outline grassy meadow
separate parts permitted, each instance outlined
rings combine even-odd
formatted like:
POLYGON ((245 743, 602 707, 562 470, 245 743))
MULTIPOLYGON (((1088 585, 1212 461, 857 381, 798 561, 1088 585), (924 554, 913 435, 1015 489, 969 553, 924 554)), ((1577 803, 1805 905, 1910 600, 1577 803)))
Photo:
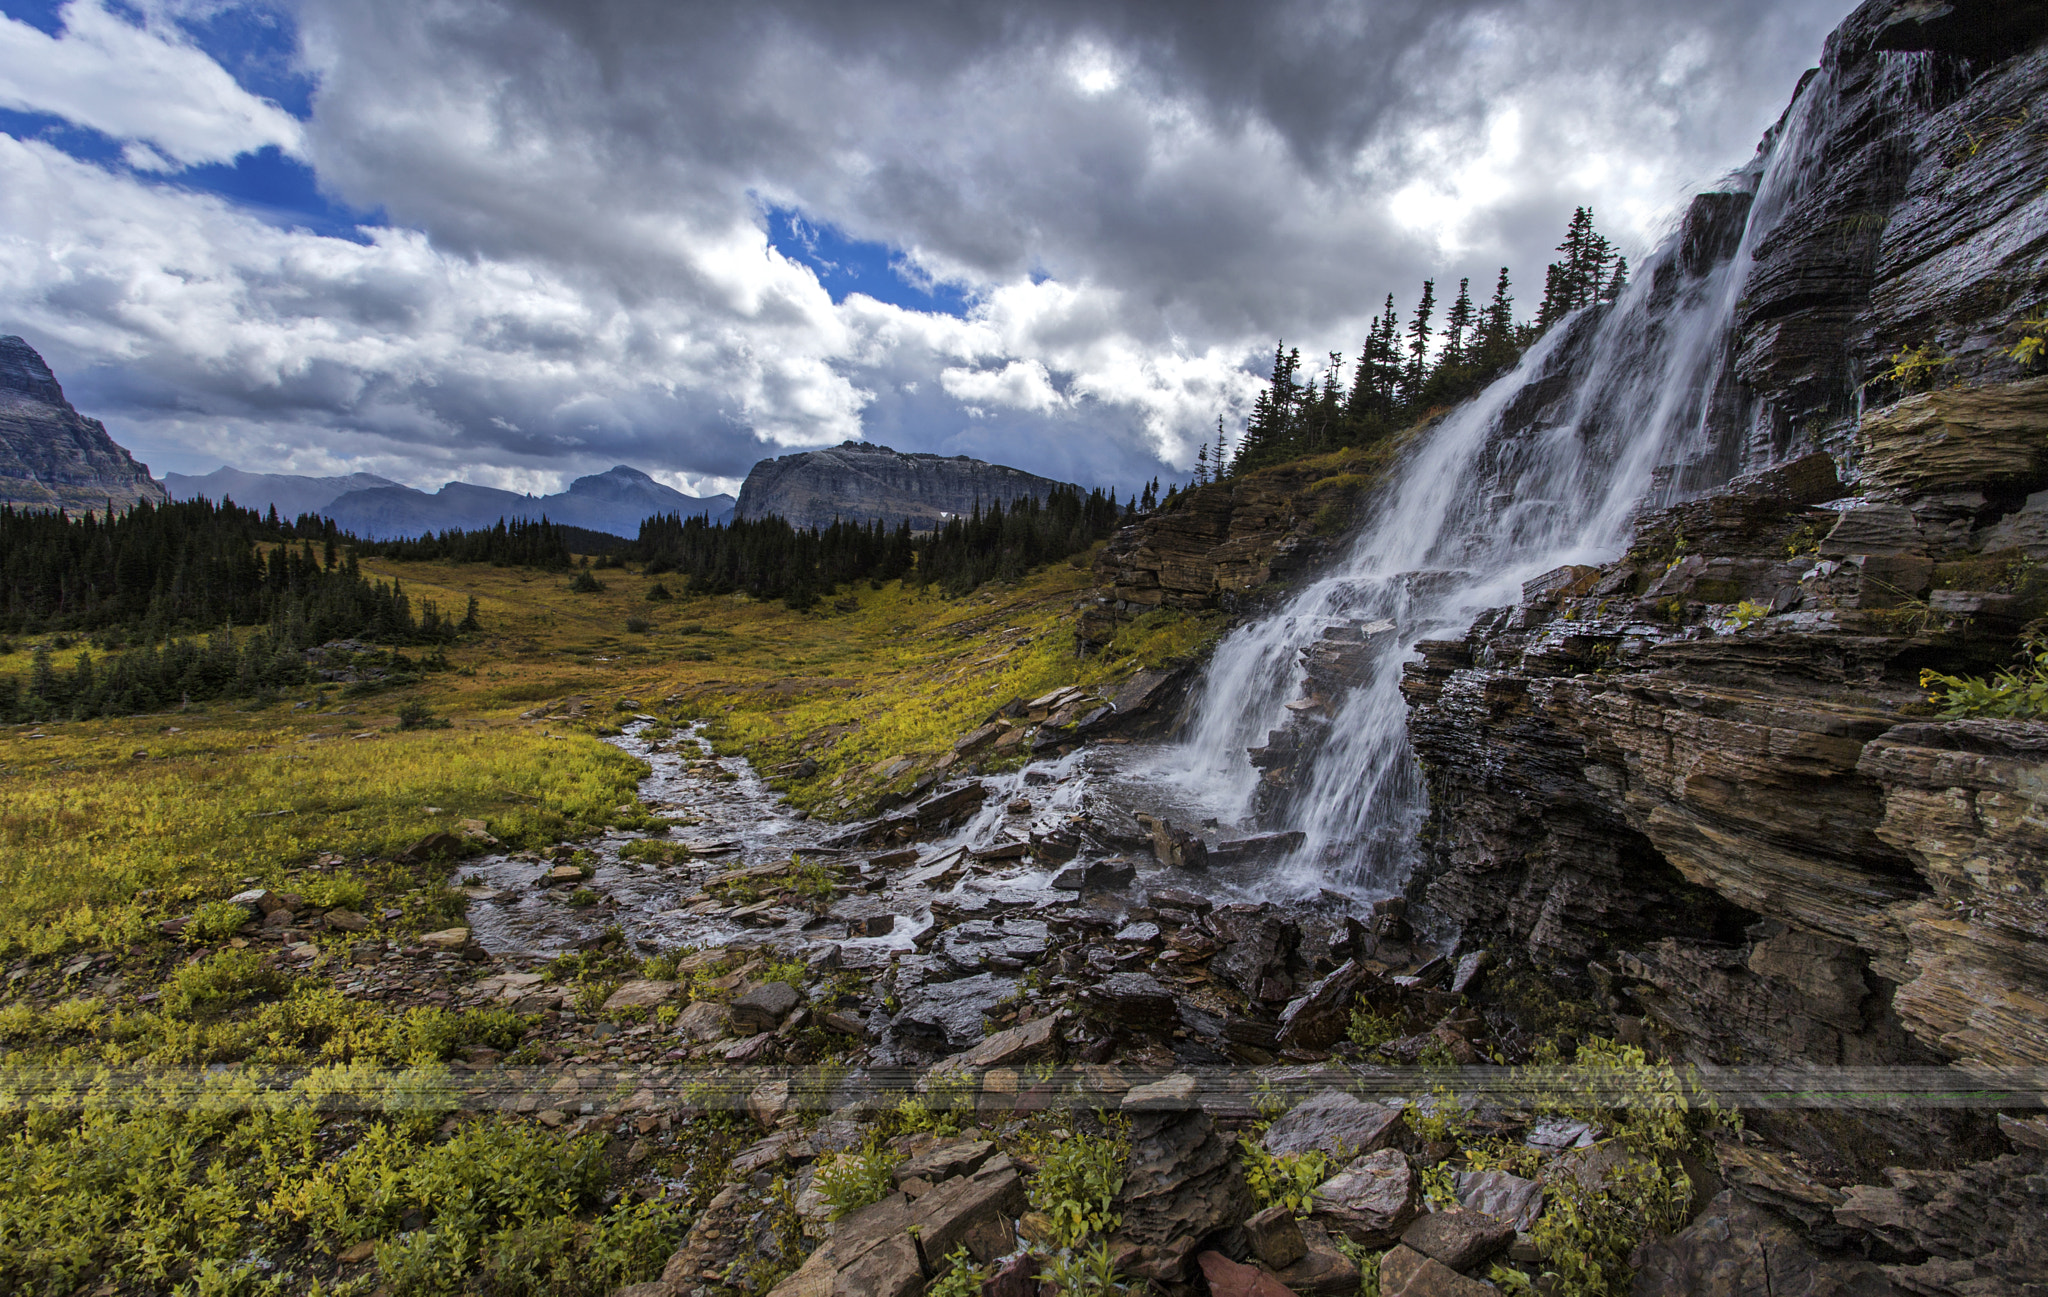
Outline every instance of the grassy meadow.
MULTIPOLYGON (((630 711, 708 718, 715 742, 768 768, 803 753, 818 763, 818 773, 788 788, 795 804, 835 818, 861 813, 887 788, 881 773, 910 757, 893 786, 903 786, 1003 702, 1072 683, 1097 684, 1194 650, 1221 622, 1159 613, 1131 624, 1106 654, 1077 658, 1070 627, 1073 606, 1091 590, 1085 555, 1011 583, 954 600, 897 583, 843 592, 803 613, 741 597, 647 599, 659 579, 619 568, 600 570, 601 592, 573 593, 568 575, 474 564, 366 562, 372 575, 399 579, 413 598, 459 609, 474 594, 485 631, 446 652, 449 667, 403 687, 308 686, 262 702, 228 700, 169 714, 0 728, 0 957, 52 954, 75 945, 141 939, 156 921, 251 881, 282 889, 323 852, 348 857, 391 855, 428 833, 479 819, 503 841, 537 847, 634 818, 638 764, 599 739, 630 711), (421 704, 447 728, 400 728, 399 708, 421 704), (586 700, 581 717, 520 718, 569 698, 586 700)), ((0 673, 28 671, 27 647, 0 659, 0 673)))

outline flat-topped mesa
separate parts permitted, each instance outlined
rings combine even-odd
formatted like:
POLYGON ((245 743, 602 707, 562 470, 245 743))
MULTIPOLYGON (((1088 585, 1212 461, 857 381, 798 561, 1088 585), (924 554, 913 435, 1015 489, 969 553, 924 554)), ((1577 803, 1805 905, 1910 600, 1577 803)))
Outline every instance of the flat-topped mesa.
POLYGON ((733 516, 739 520, 778 516, 799 527, 824 527, 836 520, 864 524, 878 521, 892 526, 907 520, 915 531, 933 530, 949 519, 998 502, 1007 506, 1025 497, 1044 499, 1053 489, 1072 485, 968 457, 897 452, 889 447, 849 440, 836 447, 788 455, 756 463, 745 480, 733 516))
POLYGON ((20 336, 0 336, 0 504, 43 510, 63 509, 76 513, 122 510, 141 502, 167 503, 169 495, 127 451, 113 441, 100 421, 82 416, 68 402, 57 379, 42 357, 20 336))

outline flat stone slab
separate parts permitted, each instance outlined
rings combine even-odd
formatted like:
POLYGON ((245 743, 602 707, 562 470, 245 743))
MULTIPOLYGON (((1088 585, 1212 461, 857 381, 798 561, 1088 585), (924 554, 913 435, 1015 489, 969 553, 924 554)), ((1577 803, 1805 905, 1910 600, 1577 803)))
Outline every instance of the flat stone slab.
POLYGON ((1377 1151, 1396 1135, 1404 1118, 1401 1110, 1362 1100, 1337 1089, 1326 1089, 1316 1093, 1274 1122, 1262 1140, 1266 1150, 1277 1155, 1297 1154, 1318 1149, 1340 1163, 1360 1155, 1377 1151))

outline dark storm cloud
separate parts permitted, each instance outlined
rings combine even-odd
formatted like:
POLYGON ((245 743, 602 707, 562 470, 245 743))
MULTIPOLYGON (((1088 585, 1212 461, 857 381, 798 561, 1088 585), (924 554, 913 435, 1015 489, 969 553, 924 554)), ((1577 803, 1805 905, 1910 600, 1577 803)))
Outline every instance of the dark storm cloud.
POLYGON ((351 253, 306 235, 248 230, 118 176, 99 181, 32 153, 13 157, 24 198, 100 232, 103 267, 28 265, 51 330, 93 383, 123 364, 150 376, 107 391, 136 435, 191 458, 207 447, 301 446, 308 467, 339 460, 426 481, 452 466, 513 483, 628 461, 656 470, 734 477, 757 455, 863 432, 901 447, 987 455, 1044 471, 1131 483, 1187 456, 1220 414, 1241 414, 1272 338, 1349 351, 1389 290, 1406 310, 1424 276, 1488 286, 1499 264, 1514 266, 1525 313, 1571 207, 1593 201, 1607 230, 1639 254, 1689 192, 1744 161, 1846 0, 1677 4, 1606 0, 1225 4, 1143 2, 682 4, 641 0, 300 0, 302 57, 317 86, 300 148, 334 197, 402 226, 351 253), (966 321, 829 296, 765 242, 769 206, 905 251, 917 271, 962 284, 977 303, 966 321), (174 307, 131 286, 175 272, 198 286, 174 307))

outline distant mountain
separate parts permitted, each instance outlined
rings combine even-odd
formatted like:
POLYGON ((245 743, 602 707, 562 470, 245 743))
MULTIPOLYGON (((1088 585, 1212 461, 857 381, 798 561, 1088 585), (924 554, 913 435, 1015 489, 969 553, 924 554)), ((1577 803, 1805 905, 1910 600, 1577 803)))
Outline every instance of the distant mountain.
POLYGON ((798 526, 827 526, 836 518, 848 521, 896 523, 908 519, 915 530, 930 530, 951 515, 965 515, 978 503, 984 507, 999 500, 1006 504, 1026 496, 1043 498, 1052 488, 1069 484, 963 456, 945 457, 929 454, 903 454, 873 443, 847 441, 836 447, 794 454, 756 463, 744 482, 734 516, 744 519, 778 515, 798 526))
POLYGON ((0 336, 0 504, 79 512, 129 508, 139 502, 164 503, 171 497, 123 447, 113 442, 101 421, 82 416, 72 407, 44 359, 18 335, 0 336))
POLYGON ((217 502, 231 498, 236 504, 263 512, 274 506, 286 521, 305 513, 320 513, 327 505, 348 492, 400 486, 397 482, 369 473, 325 477, 247 472, 224 466, 206 475, 165 474, 164 482, 174 500, 206 498, 217 502))
POLYGON ((729 494, 698 498, 675 490, 628 466, 617 466, 604 473, 578 478, 562 493, 538 497, 453 481, 431 494, 397 484, 352 491, 333 500, 321 511, 344 529, 362 538, 376 540, 416 536, 428 531, 490 527, 500 520, 548 518, 552 521, 628 538, 636 537, 641 520, 658 514, 703 515, 718 523, 730 517, 735 503, 729 494))

